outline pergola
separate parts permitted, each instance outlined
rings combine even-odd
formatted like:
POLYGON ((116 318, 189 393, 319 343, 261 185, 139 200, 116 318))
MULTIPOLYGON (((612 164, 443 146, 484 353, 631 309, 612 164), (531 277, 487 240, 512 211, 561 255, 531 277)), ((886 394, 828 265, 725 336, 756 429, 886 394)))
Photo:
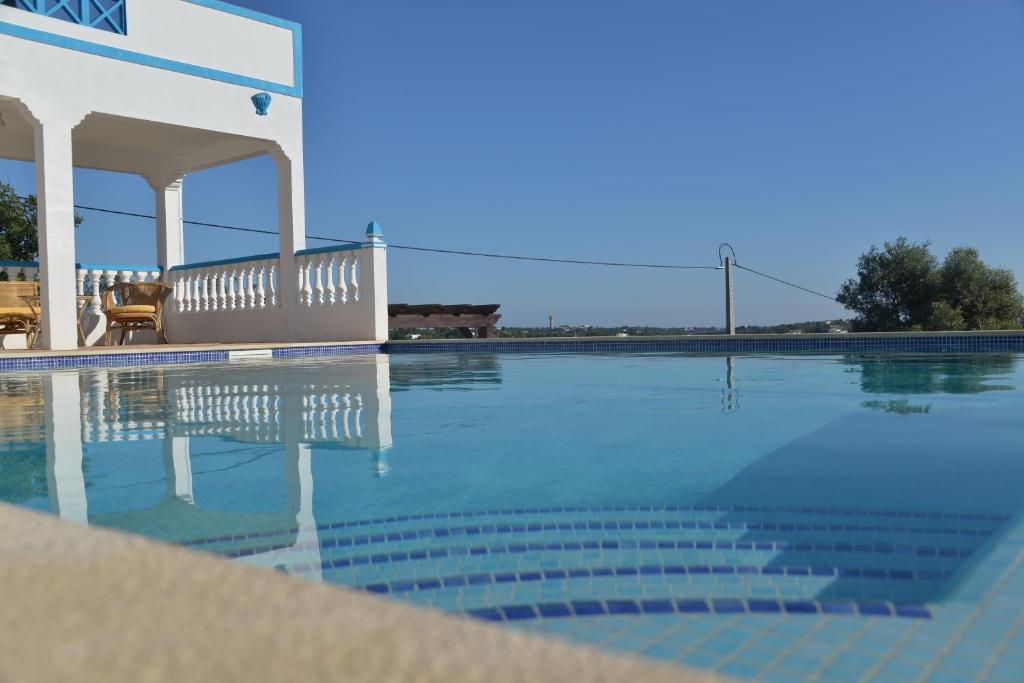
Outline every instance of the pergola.
POLYGON ((303 183, 301 26, 214 0, 17 0, 0 8, 0 156, 35 162, 39 225, 39 275, 42 299, 42 337, 51 350, 77 347, 76 271, 72 167, 82 167, 141 175, 155 191, 158 277, 174 287, 169 335, 180 341, 302 341, 387 338, 384 250, 375 227, 365 245, 306 252, 303 183), (183 264, 182 181, 188 173, 263 154, 272 155, 277 168, 279 252, 193 265, 183 264), (318 307, 335 306, 330 316, 318 307))

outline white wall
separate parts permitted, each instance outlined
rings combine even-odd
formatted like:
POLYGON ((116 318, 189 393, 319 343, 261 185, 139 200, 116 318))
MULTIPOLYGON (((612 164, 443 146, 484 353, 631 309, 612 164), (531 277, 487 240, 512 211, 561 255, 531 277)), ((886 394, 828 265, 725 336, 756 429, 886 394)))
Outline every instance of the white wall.
POLYGON ((127 36, 52 18, 15 8, 0 6, 0 21, 116 48, 287 85, 294 85, 293 34, 288 28, 254 20, 182 0, 127 0, 127 36))

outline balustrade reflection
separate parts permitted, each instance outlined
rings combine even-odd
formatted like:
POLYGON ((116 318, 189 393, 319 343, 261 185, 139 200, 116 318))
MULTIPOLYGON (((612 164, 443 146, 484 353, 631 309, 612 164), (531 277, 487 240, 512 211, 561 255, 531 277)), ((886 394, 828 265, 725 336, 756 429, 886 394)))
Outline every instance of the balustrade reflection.
POLYGON ((2 396, 8 417, 0 429, 0 441, 14 447, 45 445, 45 492, 53 512, 66 520, 142 532, 170 520, 194 533, 194 529, 217 529, 249 533, 263 529, 290 529, 287 539, 276 542, 273 548, 239 560, 290 572, 298 566, 307 577, 319 567, 319 543, 313 505, 313 450, 362 452, 369 455, 372 472, 377 476, 388 474, 387 452, 391 447, 390 365, 387 355, 342 361, 325 372, 290 372, 278 363, 271 373, 266 363, 254 362, 210 366, 201 374, 168 367, 74 370, 3 377, 2 396), (211 438, 283 448, 285 466, 281 481, 287 492, 286 508, 278 513, 207 510, 193 490, 192 439, 211 438), (160 503, 148 509, 90 514, 84 465, 87 450, 118 442, 161 441, 166 492, 160 503))

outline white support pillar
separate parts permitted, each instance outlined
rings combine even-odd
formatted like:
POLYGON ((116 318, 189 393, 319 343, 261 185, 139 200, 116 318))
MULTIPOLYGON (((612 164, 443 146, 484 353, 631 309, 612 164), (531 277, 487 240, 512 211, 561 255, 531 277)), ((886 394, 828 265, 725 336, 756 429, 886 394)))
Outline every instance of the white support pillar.
POLYGON ((46 438, 46 466, 49 496, 52 509, 60 518, 88 524, 88 510, 83 469, 81 402, 78 372, 55 372, 46 378, 44 385, 44 414, 46 438))
POLYGON ((388 321, 387 258, 386 246, 382 238, 382 231, 378 223, 374 221, 367 226, 366 233, 367 240, 363 245, 365 253, 360 260, 360 293, 361 301, 365 301, 370 308, 369 318, 372 328, 366 331, 365 339, 370 339, 379 342, 386 342, 389 336, 388 321))
POLYGON ((36 182, 38 206, 38 240, 41 283, 42 331, 47 347, 56 350, 74 349, 78 347, 77 327, 75 238, 72 159, 72 125, 64 121, 43 119, 34 123, 36 182))
POLYGON ((277 168, 279 248, 280 256, 278 275, 278 299, 285 306, 294 305, 297 295, 297 272, 294 255, 296 251, 306 248, 303 163, 301 147, 297 146, 285 152, 279 148, 271 152, 277 168))
POLYGON ((163 282, 168 283, 170 268, 184 264, 183 204, 182 195, 183 174, 170 174, 161 176, 147 176, 146 180, 154 191, 156 202, 156 224, 157 262, 161 269, 163 282))
POLYGON ((178 498, 190 504, 194 502, 193 493, 190 453, 190 437, 172 437, 168 435, 163 442, 163 453, 168 497, 178 498))

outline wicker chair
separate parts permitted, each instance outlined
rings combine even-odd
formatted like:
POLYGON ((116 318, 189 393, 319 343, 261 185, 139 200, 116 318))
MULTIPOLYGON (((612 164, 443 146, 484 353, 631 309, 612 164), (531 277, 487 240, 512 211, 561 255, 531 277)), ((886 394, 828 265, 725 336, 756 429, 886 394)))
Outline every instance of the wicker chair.
POLYGON ((147 282, 145 283, 122 283, 106 288, 102 294, 102 308, 106 318, 105 344, 109 346, 115 324, 121 331, 119 343, 123 346, 127 332, 144 329, 154 329, 159 342, 166 344, 167 340, 163 329, 161 315, 164 302, 171 292, 171 288, 160 283, 147 282))
POLYGON ((0 334, 4 335, 13 334, 26 334, 26 348, 32 348, 40 327, 40 320, 39 311, 31 306, 26 298, 39 298, 39 282, 29 281, 7 281, 0 283, 0 334))

